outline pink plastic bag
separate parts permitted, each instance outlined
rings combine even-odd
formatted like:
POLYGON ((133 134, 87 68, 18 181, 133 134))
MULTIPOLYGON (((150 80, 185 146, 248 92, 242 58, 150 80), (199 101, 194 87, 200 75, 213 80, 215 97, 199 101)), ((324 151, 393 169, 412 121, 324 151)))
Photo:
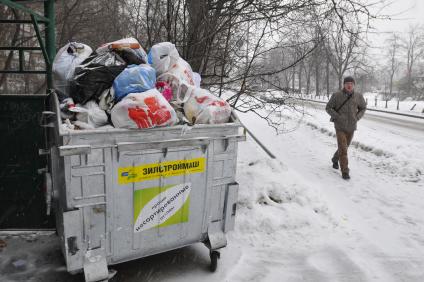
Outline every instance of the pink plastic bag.
POLYGON ((167 82, 161 81, 160 82, 156 82, 156 88, 165 98, 168 102, 173 98, 173 92, 171 87, 167 82))

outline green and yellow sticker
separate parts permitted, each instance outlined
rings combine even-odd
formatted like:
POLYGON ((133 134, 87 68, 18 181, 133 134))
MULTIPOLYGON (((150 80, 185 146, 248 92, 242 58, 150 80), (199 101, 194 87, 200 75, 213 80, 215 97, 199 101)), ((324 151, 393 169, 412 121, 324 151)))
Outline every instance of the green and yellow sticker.
POLYGON ((156 179, 162 177, 169 177, 182 175, 187 174, 201 173, 205 171, 206 161, 204 157, 199 158, 195 158, 186 160, 180 160, 170 161, 159 163, 145 164, 137 166, 126 167, 122 167, 118 168, 118 184, 126 184, 156 179))
POLYGON ((162 187, 155 187, 136 190, 133 192, 134 210, 134 233, 140 232, 154 228, 160 228, 178 224, 184 223, 189 221, 190 197, 192 186, 191 188, 191 183, 182 183, 180 184, 170 185, 162 187))

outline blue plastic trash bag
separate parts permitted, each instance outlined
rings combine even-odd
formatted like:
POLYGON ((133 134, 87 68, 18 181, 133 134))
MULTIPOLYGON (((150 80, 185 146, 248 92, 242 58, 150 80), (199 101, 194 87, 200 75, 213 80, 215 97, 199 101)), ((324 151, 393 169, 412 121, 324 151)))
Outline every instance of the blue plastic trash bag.
POLYGON ((116 102, 120 101, 123 98, 130 93, 138 93, 147 91, 151 89, 155 88, 156 78, 156 71, 150 66, 146 64, 140 65, 130 65, 121 72, 116 78, 113 83, 113 87, 115 92, 115 98, 116 102))

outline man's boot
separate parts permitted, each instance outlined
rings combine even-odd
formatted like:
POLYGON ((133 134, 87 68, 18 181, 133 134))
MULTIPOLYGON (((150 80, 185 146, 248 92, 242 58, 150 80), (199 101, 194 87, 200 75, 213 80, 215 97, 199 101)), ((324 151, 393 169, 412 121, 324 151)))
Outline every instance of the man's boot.
POLYGON ((346 180, 349 180, 350 178, 349 173, 347 172, 342 172, 342 178, 346 180))
POLYGON ((332 165, 333 163, 332 167, 335 169, 339 169, 339 167, 338 160, 333 158, 332 159, 332 165))

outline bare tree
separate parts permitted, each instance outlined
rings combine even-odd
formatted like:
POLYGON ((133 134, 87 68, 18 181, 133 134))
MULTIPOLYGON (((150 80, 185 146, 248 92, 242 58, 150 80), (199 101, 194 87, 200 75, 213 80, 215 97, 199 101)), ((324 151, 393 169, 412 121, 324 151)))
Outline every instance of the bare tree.
POLYGON ((424 52, 424 40, 423 27, 418 25, 413 25, 415 26, 410 26, 407 34, 407 38, 404 41, 403 47, 406 53, 407 58, 406 67, 406 96, 410 97, 413 87, 413 73, 415 65, 419 59, 423 56, 424 52))
POLYGON ((359 28, 349 33, 343 32, 343 25, 337 23, 330 28, 328 35, 328 40, 326 40, 326 47, 327 57, 337 77, 338 85, 340 90, 342 86, 343 77, 346 71, 351 67, 353 62, 356 61, 359 55, 358 50, 361 32, 359 28))
MULTIPOLYGON (((389 63, 388 61, 389 69, 389 93, 388 97, 392 98, 393 96, 393 84, 394 76, 399 69, 400 63, 398 59, 398 55, 400 46, 400 38, 396 33, 392 33, 392 35, 386 40, 386 44, 388 47, 388 55, 389 63)), ((399 109, 399 96, 398 94, 397 101, 397 109, 399 109)), ((386 108, 387 106, 387 98, 386 100, 386 108)))
POLYGON ((322 59, 322 55, 323 53, 321 40, 319 36, 319 34, 317 31, 317 36, 316 41, 317 47, 315 48, 314 55, 315 77, 315 97, 320 96, 321 89, 320 87, 321 75, 322 59))

